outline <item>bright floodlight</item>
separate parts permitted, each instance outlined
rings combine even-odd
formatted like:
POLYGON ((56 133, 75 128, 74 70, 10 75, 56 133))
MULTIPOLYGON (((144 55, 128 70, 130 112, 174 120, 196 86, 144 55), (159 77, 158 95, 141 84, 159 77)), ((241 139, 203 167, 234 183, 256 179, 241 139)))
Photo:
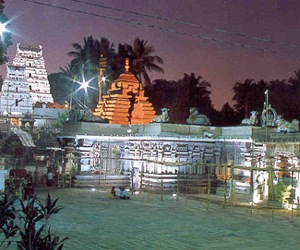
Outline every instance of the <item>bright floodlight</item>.
POLYGON ((81 83, 82 88, 84 88, 86 90, 89 84, 89 82, 85 81, 81 83))
POLYGON ((6 23, 0 23, 0 34, 5 33, 3 32, 7 31, 6 27, 6 23))
POLYGON ((103 75, 102 80, 104 83, 106 79, 103 75))

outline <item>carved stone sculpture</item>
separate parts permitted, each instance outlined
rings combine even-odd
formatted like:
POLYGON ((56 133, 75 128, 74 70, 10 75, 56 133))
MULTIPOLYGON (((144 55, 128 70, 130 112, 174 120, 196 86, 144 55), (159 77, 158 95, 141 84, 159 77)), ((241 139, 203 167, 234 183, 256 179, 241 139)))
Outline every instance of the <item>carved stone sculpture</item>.
POLYGON ((275 125, 277 118, 277 114, 276 110, 269 105, 267 108, 265 103, 264 105, 264 108, 261 115, 261 126, 264 127, 271 127, 275 126, 275 125))
POLYGON ((207 116, 203 114, 199 114, 198 108, 192 107, 189 110, 190 114, 187 120, 188 125, 189 124, 200 125, 211 125, 210 120, 207 116))
POLYGON ((258 121, 257 115, 258 117, 258 112, 256 111, 251 111, 251 115, 250 118, 246 118, 242 120, 241 124, 244 125, 257 125, 258 121))
POLYGON ((286 133, 293 132, 298 132, 299 130, 299 121, 296 119, 292 120, 292 122, 289 122, 284 119, 283 119, 281 115, 278 115, 278 118, 276 122, 277 128, 276 132, 282 132, 286 133))
POLYGON ((158 123, 165 123, 169 121, 169 117, 168 112, 170 109, 166 108, 162 108, 161 110, 162 112, 161 114, 156 116, 153 120, 153 122, 158 123))
POLYGON ((204 130, 203 135, 208 138, 212 138, 213 134, 213 133, 206 131, 205 132, 204 130))

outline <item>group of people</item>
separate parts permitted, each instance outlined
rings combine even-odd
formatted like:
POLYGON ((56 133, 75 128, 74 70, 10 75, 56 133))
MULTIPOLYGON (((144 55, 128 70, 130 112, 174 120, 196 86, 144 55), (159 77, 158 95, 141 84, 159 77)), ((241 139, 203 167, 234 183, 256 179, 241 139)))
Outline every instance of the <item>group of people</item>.
POLYGON ((111 190, 110 197, 111 198, 115 198, 119 197, 121 199, 130 199, 130 197, 128 193, 125 189, 124 187, 119 187, 119 192, 117 196, 117 193, 116 188, 113 186, 111 190))

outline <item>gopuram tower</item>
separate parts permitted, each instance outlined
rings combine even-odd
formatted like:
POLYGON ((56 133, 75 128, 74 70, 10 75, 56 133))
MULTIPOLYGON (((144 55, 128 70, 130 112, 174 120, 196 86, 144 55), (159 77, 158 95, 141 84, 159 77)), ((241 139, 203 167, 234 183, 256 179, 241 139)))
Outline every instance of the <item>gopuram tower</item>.
POLYGON ((3 83, 2 88, 0 99, 1 103, 0 103, 2 113, 6 112, 7 114, 14 115, 19 115, 24 114, 28 112, 32 113, 32 98, 29 89, 26 76, 26 67, 16 66, 6 64, 7 70, 6 77, 3 83))
POLYGON ((99 65, 99 101, 94 113, 94 115, 108 120, 110 124, 120 124, 124 125, 133 124, 148 124, 153 121, 155 114, 154 109, 152 105, 144 95, 144 91, 142 85, 134 75, 129 70, 129 59, 126 59, 125 68, 125 73, 122 73, 112 84, 106 95, 102 95, 102 83, 103 71, 104 71, 106 62, 104 58, 100 58, 99 65))
POLYGON ((31 94, 33 103, 40 102, 49 103, 47 102, 53 103, 53 98, 50 92, 50 86, 47 73, 45 66, 45 59, 44 61, 42 46, 36 47, 18 44, 17 45, 17 52, 15 57, 13 61, 13 65, 16 66, 26 67, 26 75, 30 93, 31 94))

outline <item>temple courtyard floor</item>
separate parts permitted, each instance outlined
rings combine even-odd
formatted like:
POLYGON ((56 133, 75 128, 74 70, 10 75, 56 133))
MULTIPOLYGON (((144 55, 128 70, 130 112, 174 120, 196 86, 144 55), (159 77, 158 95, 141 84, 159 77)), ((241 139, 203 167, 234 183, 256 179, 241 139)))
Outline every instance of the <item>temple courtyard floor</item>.
POLYGON ((64 244, 64 249, 77 250, 116 249, 265 249, 300 249, 300 219, 295 212, 294 217, 290 216, 290 212, 277 211, 265 209, 253 209, 246 207, 224 206, 203 201, 187 199, 183 197, 176 198, 170 195, 161 196, 147 193, 136 195, 132 195, 130 200, 109 199, 109 190, 94 190, 89 189, 44 187, 37 189, 37 196, 43 201, 49 191, 53 198, 59 198, 58 205, 64 207, 60 212, 51 218, 52 231, 60 236, 69 238, 64 244))

